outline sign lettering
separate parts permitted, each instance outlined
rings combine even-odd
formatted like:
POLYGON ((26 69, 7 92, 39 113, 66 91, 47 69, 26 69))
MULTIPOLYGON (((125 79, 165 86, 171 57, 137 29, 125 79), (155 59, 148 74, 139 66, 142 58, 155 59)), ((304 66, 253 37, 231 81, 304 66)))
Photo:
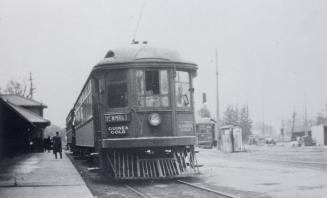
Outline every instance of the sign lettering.
POLYGON ((103 115, 105 116, 105 122, 109 123, 113 123, 124 122, 130 121, 129 114, 107 114, 103 115))
POLYGON ((128 126, 124 125, 120 126, 108 126, 108 130, 110 135, 123 135, 127 134, 128 130, 128 126))

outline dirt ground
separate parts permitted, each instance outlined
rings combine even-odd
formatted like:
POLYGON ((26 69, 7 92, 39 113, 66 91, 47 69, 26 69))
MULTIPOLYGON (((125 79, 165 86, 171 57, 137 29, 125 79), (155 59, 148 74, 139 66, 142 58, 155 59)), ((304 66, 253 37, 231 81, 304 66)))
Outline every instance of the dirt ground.
POLYGON ((222 153, 214 149, 199 149, 198 159, 199 163, 204 165, 201 169, 200 181, 213 187, 225 188, 229 191, 241 197, 327 197, 327 147, 294 147, 287 145, 280 145, 276 146, 247 146, 245 152, 231 153, 222 153), (252 192, 252 195, 243 192, 252 192))

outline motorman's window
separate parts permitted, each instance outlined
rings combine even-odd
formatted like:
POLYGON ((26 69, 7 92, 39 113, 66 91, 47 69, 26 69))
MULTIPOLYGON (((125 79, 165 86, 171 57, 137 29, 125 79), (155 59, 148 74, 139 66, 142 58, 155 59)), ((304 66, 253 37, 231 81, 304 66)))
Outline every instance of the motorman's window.
POLYGON ((128 102, 127 85, 127 72, 124 70, 120 70, 118 71, 110 71, 107 76, 107 80, 108 100, 108 107, 111 108, 118 108, 127 106, 128 102))
POLYGON ((184 71, 176 71, 176 89, 175 87, 176 95, 176 106, 179 107, 190 107, 191 103, 190 92, 190 80, 189 73, 184 71))
POLYGON ((137 104, 138 106, 147 107, 168 107, 169 105, 169 101, 168 92, 169 88, 168 77, 168 71, 166 70, 137 70, 136 73, 136 86, 137 100, 137 104))

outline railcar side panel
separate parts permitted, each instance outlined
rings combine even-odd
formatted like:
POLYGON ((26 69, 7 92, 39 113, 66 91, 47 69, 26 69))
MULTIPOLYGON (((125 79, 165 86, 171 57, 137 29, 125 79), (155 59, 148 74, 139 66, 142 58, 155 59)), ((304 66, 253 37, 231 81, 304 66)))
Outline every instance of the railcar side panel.
POLYGON ((67 144, 72 144, 72 130, 68 130, 67 132, 66 130, 67 144))
POLYGON ((192 112, 178 112, 176 116, 177 124, 177 136, 195 136, 194 125, 193 120, 193 116, 192 112))
POLYGON ((76 130, 76 145, 79 146, 90 147, 94 147, 94 122, 95 121, 91 120, 81 127, 77 129, 76 130))

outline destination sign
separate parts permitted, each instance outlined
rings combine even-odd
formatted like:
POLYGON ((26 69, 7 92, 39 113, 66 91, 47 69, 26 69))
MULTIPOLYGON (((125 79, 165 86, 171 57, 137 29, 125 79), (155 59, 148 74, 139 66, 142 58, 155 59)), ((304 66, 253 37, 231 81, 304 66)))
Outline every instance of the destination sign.
POLYGON ((124 125, 120 125, 122 126, 108 126, 108 130, 110 135, 126 135, 128 132, 128 126, 124 125))
POLYGON ((105 122, 108 123, 126 122, 130 121, 129 114, 106 114, 104 115, 105 117, 105 122))

